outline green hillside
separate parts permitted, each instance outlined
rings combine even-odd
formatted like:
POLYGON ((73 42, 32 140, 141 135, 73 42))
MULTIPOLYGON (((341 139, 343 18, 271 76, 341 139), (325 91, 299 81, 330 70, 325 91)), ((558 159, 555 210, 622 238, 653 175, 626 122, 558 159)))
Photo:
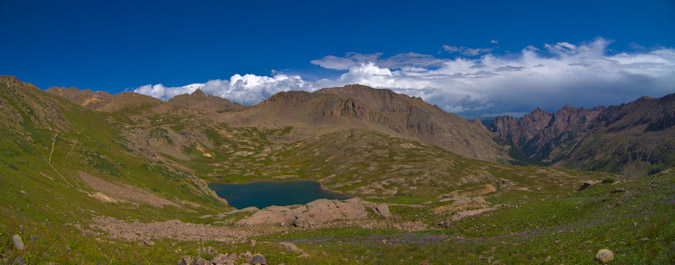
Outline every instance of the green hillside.
POLYGON ((232 260, 238 264, 251 261, 251 254, 262 253, 270 264, 591 264, 596 251, 606 247, 615 252, 615 264, 672 264, 675 260, 675 219, 675 173, 668 169, 648 178, 634 179, 603 173, 541 167, 520 167, 466 158, 438 147, 365 129, 352 128, 295 139, 286 138, 295 128, 290 126, 281 128, 233 127, 212 110, 162 102, 134 94, 112 95, 104 110, 92 110, 7 76, 0 77, 0 240, 0 265, 21 260, 31 264, 175 264, 185 255, 213 259, 217 253, 236 253, 232 260), (338 219, 311 226, 280 226, 269 222, 257 225, 241 224, 266 210, 235 211, 206 187, 206 183, 240 183, 262 180, 290 181, 304 179, 317 180, 327 189, 363 199, 367 216, 359 219, 338 219), (26 249, 18 249, 11 236, 20 235, 26 249), (380 213, 370 205, 387 206, 392 215, 380 213), (300 253, 278 243, 291 242, 300 247, 300 253), (595 183, 578 192, 584 182, 595 183))

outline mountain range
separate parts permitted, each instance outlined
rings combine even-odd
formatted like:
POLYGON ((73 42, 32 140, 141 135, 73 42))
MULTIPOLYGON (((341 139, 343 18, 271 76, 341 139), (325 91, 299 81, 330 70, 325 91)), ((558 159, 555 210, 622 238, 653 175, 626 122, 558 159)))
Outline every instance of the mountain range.
MULTIPOLYGON (((42 90, 11 76, 0 76, 0 215, 0 264, 24 257, 31 263, 87 264, 99 262, 128 263, 172 263, 199 255, 215 262, 224 256, 238 263, 252 262, 253 252, 263 253, 270 263, 303 264, 332 264, 337 260, 354 260, 366 264, 389 263, 481 263, 489 258, 506 263, 540 263, 552 258, 540 247, 557 250, 574 263, 586 263, 588 251, 578 243, 580 235, 599 242, 608 242, 641 260, 654 254, 632 244, 645 237, 659 250, 674 236, 669 214, 674 204, 657 202, 672 195, 673 137, 673 94, 658 99, 644 98, 623 105, 588 109, 567 106, 553 114, 538 109, 522 118, 498 117, 487 129, 480 121, 470 122, 414 97, 359 85, 323 89, 313 92, 281 92, 254 106, 244 106, 198 91, 165 101, 134 93, 115 94, 57 87, 42 90), (319 200, 303 205, 234 210, 207 185, 211 184, 311 180, 323 188, 352 198, 344 201, 319 200), (635 226, 634 216, 650 217, 644 228, 634 233, 606 234, 635 226), (25 250, 15 243, 14 235, 25 238, 25 250), (607 218, 609 212, 621 219, 607 218), (208 246, 220 252, 204 251, 208 246)), ((661 260, 671 260, 668 253, 656 255, 661 260)))
POLYGON ((632 102, 617 106, 586 108, 577 108, 567 105, 555 112, 551 113, 538 109, 520 118, 505 116, 495 118, 489 129, 501 140, 506 142, 515 150, 511 152, 513 157, 517 157, 526 162, 564 167, 611 172, 619 172, 627 175, 642 176, 675 166, 675 103, 675 93, 659 98, 642 97, 632 102))
POLYGON ((588 170, 596 170, 642 176, 675 166, 675 126, 675 95, 671 94, 658 99, 644 97, 619 106, 600 106, 588 109, 583 107, 577 108, 567 105, 552 114, 538 108, 522 117, 501 116, 494 119, 487 129, 478 122, 469 122, 421 100, 384 89, 375 89, 359 85, 322 89, 313 93, 296 91, 282 92, 254 106, 243 106, 215 96, 207 96, 200 90, 187 94, 176 96, 165 103, 150 97, 132 93, 123 93, 113 96, 106 92, 95 92, 73 88, 51 88, 46 91, 68 99, 87 108, 104 111, 120 110, 128 106, 155 104, 162 105, 176 105, 192 108, 198 108, 218 113, 216 120, 235 127, 251 127, 275 129, 292 128, 282 137, 277 137, 276 141, 293 141, 351 128, 359 128, 440 147, 462 156, 488 161, 537 164, 588 170))

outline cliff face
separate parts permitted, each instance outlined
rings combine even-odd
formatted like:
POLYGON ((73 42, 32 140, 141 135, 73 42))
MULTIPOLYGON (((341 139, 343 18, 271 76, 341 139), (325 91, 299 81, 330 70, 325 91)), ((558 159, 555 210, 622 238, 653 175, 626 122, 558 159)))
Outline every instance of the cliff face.
POLYGON ((567 105, 552 115, 538 109, 518 119, 506 116, 496 118, 489 129, 499 138, 505 141, 532 162, 564 166, 583 169, 619 172, 635 175, 643 175, 675 165, 675 128, 675 109, 674 105, 675 95, 671 94, 658 99, 643 97, 635 101, 618 106, 587 108, 575 108, 567 105))
POLYGON ((599 114, 595 119, 591 121, 587 129, 574 145, 570 145, 567 151, 554 155, 574 158, 567 160, 560 160, 557 164, 567 166, 575 166, 592 170, 614 171, 632 175, 642 175, 654 173, 667 168, 675 166, 675 93, 659 98, 642 97, 635 101, 617 106, 611 106, 599 114))
POLYGON ((576 134, 583 131, 588 128, 592 120, 594 119, 606 108, 602 106, 589 109, 582 107, 578 109, 566 104, 563 108, 552 114, 537 108, 532 112, 518 119, 508 116, 497 117, 489 129, 498 137, 515 147, 522 149, 527 147, 528 155, 535 155, 550 141, 564 134, 576 134))

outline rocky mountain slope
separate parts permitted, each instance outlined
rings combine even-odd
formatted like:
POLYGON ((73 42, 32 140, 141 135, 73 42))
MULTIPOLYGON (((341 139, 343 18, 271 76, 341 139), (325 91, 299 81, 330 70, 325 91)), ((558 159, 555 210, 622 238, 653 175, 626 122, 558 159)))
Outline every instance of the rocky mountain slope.
POLYGON ((293 126, 291 133, 292 139, 301 139, 309 135, 318 135, 351 128, 358 128, 372 130, 385 134, 414 140, 427 144, 439 146, 447 150, 463 156, 489 161, 507 160, 508 156, 502 148, 494 142, 489 132, 479 123, 471 123, 453 114, 448 113, 437 107, 430 105, 419 98, 413 98, 387 90, 357 85, 349 85, 344 87, 324 88, 313 93, 292 91, 280 93, 259 104, 242 111, 228 115, 227 122, 233 126, 253 126, 263 128, 280 128, 293 126))
POLYGON ((618 106, 600 107, 589 109, 572 107, 567 105, 562 109, 552 114, 539 109, 518 119, 506 116, 496 118, 489 129, 499 138, 503 140, 519 151, 525 160, 537 163, 544 163, 583 169, 619 172, 634 175, 642 175, 655 172, 675 165, 674 149, 675 145, 675 95, 671 94, 658 99, 644 97, 632 102, 618 106))
POLYGON ((175 96, 167 102, 174 104, 186 107, 195 108, 204 108, 214 112, 220 113, 225 112, 243 110, 245 106, 235 103, 231 102, 226 99, 211 95, 208 96, 202 91, 198 89, 190 94, 186 94, 175 96))
MULTIPOLYGON (((63 97, 49 93, 11 77, 0 78, 0 263, 57 264, 172 264, 194 255, 202 262, 243 264, 263 255, 269 264, 333 264, 337 261, 352 261, 359 264, 415 264, 482 263, 521 264, 546 262, 583 264, 592 262, 595 250, 608 247, 629 256, 616 256, 620 262, 642 263, 649 258, 666 264, 675 257, 667 252, 673 237, 672 197, 673 172, 666 170, 652 178, 632 182, 612 174, 532 166, 514 166, 460 156, 441 147, 424 143, 416 137, 432 132, 450 116, 418 117, 413 113, 434 114, 435 108, 383 90, 325 91, 310 94, 304 102, 296 97, 278 105, 280 110, 319 118, 308 123, 323 128, 298 139, 295 131, 312 132, 310 127, 285 115, 272 115, 260 106, 221 113, 196 101, 188 106, 161 101, 135 94, 79 96, 77 91, 63 97), (303 205, 235 210, 214 196, 204 183, 238 183, 254 181, 285 181, 298 179, 319 181, 325 189, 356 197, 343 202, 319 200, 303 205), (288 119, 292 124, 264 127, 231 126, 231 120, 238 115, 257 122, 274 123, 273 117, 288 119), (327 104, 326 115, 303 111, 315 98, 340 104, 327 104), (390 96, 394 108, 388 109, 385 98, 390 96), (101 106, 86 101, 99 97, 101 106), (328 127, 328 121, 336 121, 335 129, 328 127), (265 114, 258 121, 251 113, 265 114)), ((669 126, 667 121, 654 121, 650 131, 669 126)))
POLYGON ((157 105, 163 103, 160 100, 147 96, 135 93, 121 93, 112 95, 104 91, 100 91, 94 92, 90 90, 80 90, 76 88, 53 87, 46 90, 46 92, 60 96, 69 100, 74 103, 90 109, 98 110, 108 112, 118 111, 129 108, 133 108, 146 105, 157 105))
POLYGON ((284 136, 272 139, 276 141, 294 141, 317 135, 353 128, 370 130, 389 135, 419 141, 426 144, 435 145, 463 156, 489 161, 505 161, 510 160, 504 148, 496 143, 489 132, 479 123, 472 123, 428 104, 419 98, 413 98, 387 90, 354 85, 337 88, 325 88, 313 93, 292 91, 280 93, 255 106, 246 107, 215 96, 206 96, 200 89, 191 94, 179 95, 165 102, 134 93, 122 93, 112 96, 105 92, 94 92, 72 88, 49 88, 48 92, 61 96, 88 108, 110 112, 120 111, 126 108, 135 108, 145 114, 162 113, 176 109, 175 106, 185 107, 195 114, 209 112, 213 121, 224 122, 233 127, 253 127, 271 129, 285 129, 290 130, 284 136))

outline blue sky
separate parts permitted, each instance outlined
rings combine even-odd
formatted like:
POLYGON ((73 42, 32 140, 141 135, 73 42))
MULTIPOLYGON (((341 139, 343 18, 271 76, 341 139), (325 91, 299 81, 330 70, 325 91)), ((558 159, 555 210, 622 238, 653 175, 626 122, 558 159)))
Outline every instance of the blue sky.
POLYGON ((623 103, 644 95, 659 97, 675 91, 675 1, 412 1, 131 1, 24 1, 0 0, 0 74, 13 75, 44 89, 55 85, 112 92, 135 91, 164 99, 199 88, 244 104, 254 104, 279 91, 316 89, 356 82, 421 97, 461 116, 472 117, 510 113, 518 115, 538 107, 554 112, 568 102, 574 106, 591 106, 623 103))

